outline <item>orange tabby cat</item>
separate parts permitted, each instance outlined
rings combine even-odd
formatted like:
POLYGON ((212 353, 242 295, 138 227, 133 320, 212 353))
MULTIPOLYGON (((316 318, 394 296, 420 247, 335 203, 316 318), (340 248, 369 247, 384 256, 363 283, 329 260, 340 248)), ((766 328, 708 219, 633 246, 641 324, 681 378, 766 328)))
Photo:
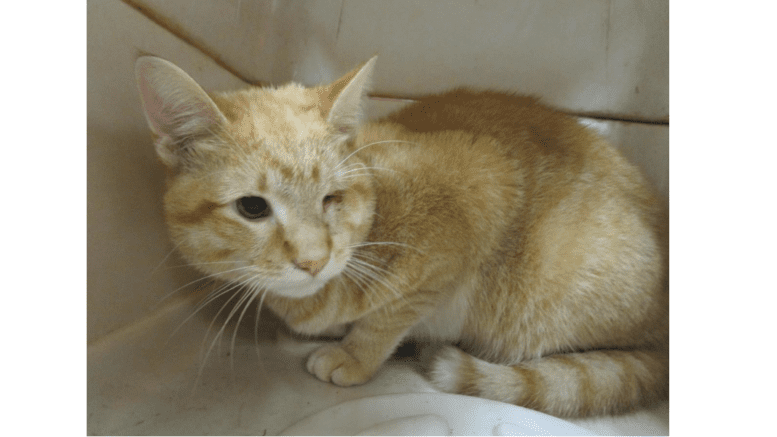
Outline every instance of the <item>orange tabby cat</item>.
POLYGON ((524 97, 459 90, 426 98, 378 122, 362 124, 362 105, 376 58, 330 85, 309 89, 293 83, 279 88, 250 88, 236 92, 206 94, 187 74, 167 61, 142 56, 135 67, 147 121, 157 137, 156 151, 170 173, 164 208, 172 237, 183 256, 204 272, 244 286, 252 299, 259 297, 293 329, 303 334, 344 333, 344 339, 316 350, 307 360, 307 369, 318 378, 344 387, 368 381, 404 338, 451 342, 430 362, 430 380, 443 390, 518 404, 557 415, 576 416, 621 412, 668 396, 668 243, 663 203, 652 194, 639 172, 606 142, 571 118, 524 97))

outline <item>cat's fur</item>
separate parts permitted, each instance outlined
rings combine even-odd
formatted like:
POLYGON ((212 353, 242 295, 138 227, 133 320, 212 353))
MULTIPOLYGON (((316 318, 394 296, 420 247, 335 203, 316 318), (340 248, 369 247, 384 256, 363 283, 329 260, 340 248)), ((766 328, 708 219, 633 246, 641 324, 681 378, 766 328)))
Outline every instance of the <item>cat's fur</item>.
POLYGON ((362 125, 362 106, 375 58, 330 85, 311 88, 291 84, 275 89, 250 88, 235 92, 206 94, 188 75, 167 61, 146 56, 137 60, 136 71, 147 120, 157 137, 156 149, 170 176, 164 202, 170 232, 181 253, 201 271, 244 284, 294 330, 306 334, 347 332, 342 341, 319 348, 308 358, 307 369, 321 379, 344 387, 368 381, 404 338, 413 337, 450 342, 429 365, 432 383, 444 390, 514 403, 558 415, 577 416, 624 411, 668 396, 668 256, 667 221, 662 202, 654 196, 637 170, 610 145, 571 118, 541 105, 533 98, 460 90, 428 97, 380 121, 362 125), (259 196, 268 204, 267 217, 247 219, 238 207, 252 208, 259 196))

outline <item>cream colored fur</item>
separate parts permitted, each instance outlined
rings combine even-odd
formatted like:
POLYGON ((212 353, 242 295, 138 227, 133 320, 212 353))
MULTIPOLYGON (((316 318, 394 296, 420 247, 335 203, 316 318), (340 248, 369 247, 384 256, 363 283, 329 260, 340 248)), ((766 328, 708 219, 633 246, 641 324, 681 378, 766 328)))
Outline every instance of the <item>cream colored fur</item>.
POLYGON ((164 207, 171 234, 181 253, 200 271, 242 286, 239 306, 260 299, 294 330, 304 334, 321 334, 348 327, 344 339, 316 350, 307 360, 307 369, 322 380, 346 387, 368 381, 403 340, 411 337, 450 342, 430 363, 431 381, 444 390, 511 402, 559 415, 577 416, 625 411, 665 397, 668 392, 668 249, 666 212, 637 170, 603 139, 566 116, 526 97, 460 89, 426 98, 378 122, 364 124, 362 107, 376 58, 329 85, 306 89, 294 83, 273 89, 249 88, 236 92, 207 94, 184 72, 161 58, 141 57, 135 67, 146 116, 157 138, 156 149, 169 174, 164 207))

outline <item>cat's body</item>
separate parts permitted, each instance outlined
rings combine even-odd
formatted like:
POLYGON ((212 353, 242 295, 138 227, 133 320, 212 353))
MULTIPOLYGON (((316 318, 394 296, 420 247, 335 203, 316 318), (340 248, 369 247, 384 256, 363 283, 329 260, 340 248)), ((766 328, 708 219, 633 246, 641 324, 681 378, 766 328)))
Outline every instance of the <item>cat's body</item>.
POLYGON ((184 256, 204 271, 245 285, 293 329, 304 334, 346 333, 342 340, 313 352, 306 368, 320 379, 345 386, 367 382, 404 338, 413 337, 459 344, 442 350, 431 363, 430 379, 441 389, 514 403, 560 415, 583 415, 623 411, 666 396, 668 389, 668 244, 664 209, 637 171, 608 144, 570 118, 541 105, 531 98, 459 90, 425 99, 377 123, 359 124, 360 106, 374 60, 327 87, 305 89, 293 85, 278 89, 207 95, 176 67, 155 58, 140 58, 137 69, 148 121, 160 138, 156 147, 171 176, 164 204, 172 235, 184 256))

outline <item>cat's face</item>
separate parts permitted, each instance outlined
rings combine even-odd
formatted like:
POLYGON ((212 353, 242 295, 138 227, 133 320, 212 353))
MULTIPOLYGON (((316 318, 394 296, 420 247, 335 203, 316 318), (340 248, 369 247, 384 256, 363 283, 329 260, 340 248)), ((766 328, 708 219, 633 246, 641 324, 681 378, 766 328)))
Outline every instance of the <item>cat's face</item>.
POLYGON ((343 113, 355 107, 349 102, 339 103, 359 75, 346 76, 344 85, 307 89, 294 85, 272 90, 258 88, 232 93, 209 96, 199 93, 164 61, 152 59, 142 66, 138 60, 139 83, 149 124, 158 135, 157 150, 171 173, 164 200, 166 217, 175 245, 187 260, 201 271, 287 297, 303 297, 313 294, 342 272, 355 248, 366 237, 373 219, 374 195, 369 171, 354 152, 351 140, 357 117, 343 113), (194 94, 190 102, 156 103, 160 100, 179 98, 182 92, 194 94))

